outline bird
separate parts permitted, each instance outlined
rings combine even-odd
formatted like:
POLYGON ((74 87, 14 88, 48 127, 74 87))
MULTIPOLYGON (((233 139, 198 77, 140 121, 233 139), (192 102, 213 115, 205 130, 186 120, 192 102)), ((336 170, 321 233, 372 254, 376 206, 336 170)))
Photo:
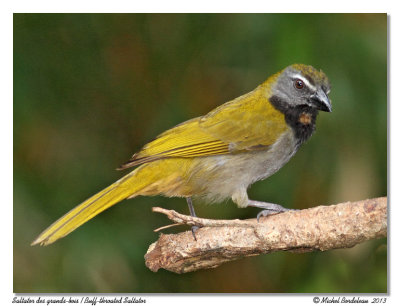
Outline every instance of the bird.
MULTIPOLYGON (((332 107, 329 95, 331 86, 326 74, 310 65, 300 64, 293 64, 270 76, 252 91, 219 106, 205 115, 188 120, 164 132, 146 145, 117 169, 122 170, 137 167, 117 181, 91 197, 71 210, 48 227, 31 244, 48 245, 65 236, 100 213, 121 201, 139 196, 150 196, 159 195, 186 198, 191 216, 196 216, 192 201, 194 197, 210 203, 220 202, 230 198, 239 208, 252 207, 263 209, 257 214, 257 219, 273 214, 284 212, 290 210, 278 204, 253 200, 249 199, 247 192, 249 186, 274 174, 292 158, 302 144, 308 140, 315 130, 316 120, 319 111, 332 112, 332 107)), ((193 236, 196 240, 195 232, 198 228, 192 227, 193 236)))

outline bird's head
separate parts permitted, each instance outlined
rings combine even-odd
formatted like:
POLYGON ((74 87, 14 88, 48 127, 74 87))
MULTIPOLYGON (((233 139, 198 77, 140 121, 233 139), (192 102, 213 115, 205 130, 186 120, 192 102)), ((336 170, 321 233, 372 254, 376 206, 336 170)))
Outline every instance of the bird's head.
POLYGON ((330 86, 328 78, 321 70, 317 70, 311 66, 300 64, 296 64, 289 66, 276 75, 274 84, 271 87, 271 95, 280 100, 285 102, 287 107, 308 106, 314 109, 327 112, 331 112, 332 110, 331 102, 328 96, 330 90, 330 86))

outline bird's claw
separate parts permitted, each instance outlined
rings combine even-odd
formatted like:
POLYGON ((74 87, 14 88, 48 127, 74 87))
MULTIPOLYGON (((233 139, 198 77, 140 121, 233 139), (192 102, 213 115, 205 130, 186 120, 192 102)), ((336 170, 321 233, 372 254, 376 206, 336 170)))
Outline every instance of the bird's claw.
POLYGON ((299 209, 289 209, 285 208, 280 210, 275 210, 267 209, 260 211, 257 215, 257 222, 259 222, 259 220, 261 217, 265 217, 269 215, 279 214, 280 213, 288 211, 299 211, 299 209))
POLYGON ((191 231, 192 231, 192 235, 193 235, 195 241, 197 241, 197 239, 195 233, 200 227, 198 226, 192 226, 191 231))

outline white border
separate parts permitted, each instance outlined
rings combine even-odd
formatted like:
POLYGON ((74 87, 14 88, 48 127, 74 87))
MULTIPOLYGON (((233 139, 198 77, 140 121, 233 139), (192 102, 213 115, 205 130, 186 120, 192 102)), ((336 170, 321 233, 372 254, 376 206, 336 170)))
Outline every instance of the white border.
MULTIPOLYGON (((390 126, 390 174, 389 180, 391 221, 390 236, 390 285, 389 289, 391 293, 386 304, 391 305, 400 303, 398 263, 397 258, 398 251, 397 236, 400 222, 397 221, 400 202, 397 184, 398 178, 400 158, 399 141, 399 115, 400 99, 397 87, 399 80, 398 74, 400 49, 399 44, 400 37, 399 30, 399 11, 396 7, 396 1, 312 1, 298 0, 272 1, 248 0, 239 2, 210 0, 194 1, 179 1, 175 0, 161 1, 123 1, 119 0, 107 1, 85 1, 81 0, 59 1, 7 1, 3 0, 1 4, 0 19, 1 43, 1 90, 2 96, 0 117, 1 127, 2 156, 1 161, 2 182, 1 186, 3 217, 1 223, 2 242, 3 250, 1 259, 1 290, 0 301, 2 305, 12 304, 13 293, 12 216, 13 168, 12 164, 13 156, 12 148, 13 144, 12 132, 13 92, 12 82, 13 78, 12 46, 13 32, 13 12, 35 13, 40 12, 140 12, 207 12, 268 13, 279 12, 290 13, 313 12, 349 12, 370 13, 374 12, 389 13, 389 44, 390 48, 388 62, 390 66, 389 84, 390 118, 389 122, 390 126)), ((168 295, 137 295, 148 298, 148 303, 183 305, 212 302, 262 305, 267 302, 271 305, 280 305, 286 303, 294 303, 298 305, 312 305, 312 295, 290 295, 286 296, 268 295, 168 295)))

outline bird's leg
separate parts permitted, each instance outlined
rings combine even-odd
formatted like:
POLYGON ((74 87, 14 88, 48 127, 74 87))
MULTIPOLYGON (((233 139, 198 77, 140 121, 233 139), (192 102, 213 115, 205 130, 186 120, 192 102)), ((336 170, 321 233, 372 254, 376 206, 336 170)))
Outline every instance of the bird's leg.
MULTIPOLYGON (((193 217, 197 217, 195 213, 195 212, 192 202, 191 197, 188 197, 186 198, 190 213, 191 216, 193 217)), ((197 226, 192 226, 192 228, 191 228, 194 239, 197 241, 195 234, 195 232, 200 228, 197 226)))
POLYGON ((240 207, 247 207, 249 206, 264 209, 258 213, 257 216, 257 221, 259 221, 260 217, 264 217, 269 215, 271 214, 275 214, 291 210, 295 210, 293 209, 288 209, 280 205, 272 203, 257 201, 252 200, 248 199, 247 193, 246 190, 238 190, 234 195, 233 193, 232 200, 240 207))

